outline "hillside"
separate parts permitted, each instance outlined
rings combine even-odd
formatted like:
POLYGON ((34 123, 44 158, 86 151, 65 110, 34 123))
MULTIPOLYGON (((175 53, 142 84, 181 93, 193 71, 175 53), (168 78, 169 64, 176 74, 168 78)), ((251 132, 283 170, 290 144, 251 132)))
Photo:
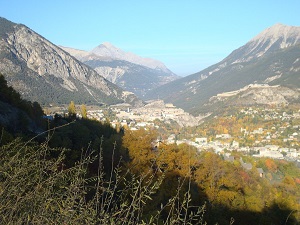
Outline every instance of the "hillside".
POLYGON ((14 90, 13 88, 8 86, 4 77, 0 72, 0 128, 1 132, 0 139, 0 145, 4 143, 8 142, 12 140, 14 136, 28 136, 35 135, 45 129, 43 120, 42 117, 44 113, 40 105, 36 102, 32 102, 22 99, 19 93, 14 90))
POLYGON ((132 53, 123 51, 109 43, 103 43, 92 50, 88 52, 87 51, 79 50, 61 46, 61 48, 68 52, 79 60, 97 71, 101 75, 108 80, 126 90, 132 92, 141 98, 143 98, 146 93, 151 90, 162 85, 177 79, 179 77, 165 67, 163 63, 153 59, 143 58, 132 53))
POLYGON ((68 103, 73 100, 79 103, 92 104, 111 104, 123 102, 125 101, 132 104, 142 104, 134 95, 124 91, 101 76, 94 70, 79 61, 60 48, 50 42, 24 25, 13 23, 3 18, 0 18, 0 28, 1 32, 0 47, 0 70, 3 74, 10 85, 14 87, 24 98, 34 101, 38 101, 42 104, 47 104, 52 103, 63 104, 68 103))
POLYGON ((291 104, 300 102, 300 93, 299 89, 293 89, 286 87, 278 85, 274 85, 270 86, 267 84, 252 84, 235 91, 221 93, 211 97, 208 102, 204 104, 205 111, 204 112, 208 111, 216 113, 224 111, 224 109, 228 108, 235 106, 243 107, 248 106, 265 106, 269 107, 280 106, 282 107, 291 104))
POLYGON ((168 102, 172 102, 177 106, 182 108, 196 115, 206 111, 204 103, 208 102, 209 98, 223 92, 234 91, 254 83, 276 85, 280 85, 292 88, 299 88, 300 54, 300 28, 276 24, 258 35, 243 46, 234 51, 222 61, 200 72, 169 83, 154 90, 148 93, 146 99, 153 99, 159 97, 168 102))

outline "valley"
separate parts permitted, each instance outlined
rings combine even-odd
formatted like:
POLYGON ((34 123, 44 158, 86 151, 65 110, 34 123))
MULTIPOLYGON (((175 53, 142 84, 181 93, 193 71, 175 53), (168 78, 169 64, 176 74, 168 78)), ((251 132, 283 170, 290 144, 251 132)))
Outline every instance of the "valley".
POLYGON ((124 51, 108 42, 104 42, 90 51, 79 50, 71 47, 57 46, 25 25, 14 23, 0 16, 0 220, 15 224, 119 224, 119 220, 124 224, 195 224, 205 224, 205 220, 212 224, 250 224, 297 224, 300 219, 300 27, 276 24, 263 31, 219 62, 203 70, 185 77, 179 77, 158 60, 143 57, 124 51))
MULTIPOLYGON (((226 155, 231 152, 238 152, 244 155, 259 157, 268 157, 278 159, 283 159, 296 162, 300 165, 300 105, 266 107, 262 106, 245 107, 241 106, 237 107, 224 109, 223 114, 213 115, 208 115, 196 118, 170 104, 166 104, 161 100, 157 100, 152 102, 141 108, 131 108, 130 105, 117 105, 109 107, 93 107, 87 110, 87 118, 101 122, 105 122, 108 118, 111 126, 120 130, 127 130, 136 131, 140 129, 151 130, 156 130, 158 134, 157 142, 179 145, 183 143, 194 147, 199 151, 211 151, 217 154, 226 155)), ((67 106, 57 109, 45 109, 45 111, 52 112, 47 118, 53 119, 56 114, 63 117, 68 114, 67 106)), ((77 117, 82 118, 80 111, 80 106, 77 106, 77 117)))

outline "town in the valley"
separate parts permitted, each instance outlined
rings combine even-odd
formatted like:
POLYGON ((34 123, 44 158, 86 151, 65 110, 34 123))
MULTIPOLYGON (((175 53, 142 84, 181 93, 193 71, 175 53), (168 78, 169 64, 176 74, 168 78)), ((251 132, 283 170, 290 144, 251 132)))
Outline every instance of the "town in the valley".
MULTIPOLYGON (((246 116, 253 119, 257 118, 261 121, 268 121, 268 126, 257 124, 256 126, 248 127, 241 124, 238 134, 234 135, 227 131, 223 133, 214 133, 214 135, 202 135, 197 132, 189 133, 187 127, 195 127, 200 126, 208 115, 195 117, 170 103, 165 103, 161 100, 148 102, 145 106, 138 108, 133 108, 128 105, 124 104, 107 107, 88 107, 87 112, 87 118, 110 123, 112 127, 125 130, 154 129, 159 130, 161 124, 176 124, 185 135, 179 135, 175 132, 169 131, 159 136, 155 145, 159 146, 160 143, 169 144, 180 144, 184 143, 195 148, 199 151, 213 151, 218 154, 222 155, 225 160, 233 161, 232 152, 238 152, 244 155, 249 155, 253 157, 266 157, 276 159, 284 159, 289 161, 293 161, 300 165, 300 150, 299 146, 300 134, 300 119, 300 110, 285 110, 281 108, 272 108, 256 109, 251 107, 245 108, 241 108, 237 114, 240 117, 246 116), (247 145, 244 139, 252 139, 253 141, 247 145)), ((52 119, 57 115, 65 115, 68 111, 67 107, 57 107, 52 109, 47 118, 52 119)), ((242 162, 241 164, 247 169, 252 169, 251 163, 242 162)), ((80 108, 77 113, 77 117, 81 119, 80 108)), ((226 116, 230 118, 234 115, 226 116)))

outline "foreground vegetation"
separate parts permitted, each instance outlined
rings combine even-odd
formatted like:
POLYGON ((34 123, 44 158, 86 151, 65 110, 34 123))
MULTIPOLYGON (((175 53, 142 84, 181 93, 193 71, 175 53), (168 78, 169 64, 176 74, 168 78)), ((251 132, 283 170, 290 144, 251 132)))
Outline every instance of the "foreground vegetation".
MULTIPOLYGON (((285 178, 283 183, 272 185, 266 180, 262 180, 254 171, 246 172, 238 165, 227 163, 216 155, 208 152, 198 155, 192 150, 188 151, 185 147, 166 146, 161 156, 154 152, 150 153, 141 145, 137 146, 146 154, 132 153, 132 146, 128 146, 131 161, 125 162, 114 160, 114 153, 118 149, 112 149, 112 159, 111 169, 104 168, 104 152, 102 148, 96 151, 81 150, 80 159, 71 166, 66 165, 68 161, 66 156, 70 150, 62 148, 50 148, 47 142, 39 144, 17 140, 0 147, 0 217, 4 224, 205 224, 204 220, 210 224, 231 224, 234 220, 236 224, 259 224, 297 224, 297 219, 299 206, 295 198, 299 192, 299 186, 291 174, 285 178)), ((284 164, 294 173, 299 176, 299 171, 291 165, 284 164)), ((274 165, 267 161, 266 165, 274 170, 274 165)), ((124 140, 125 145, 129 137, 125 135, 124 140)), ((130 140, 131 145, 138 144, 130 140)))
MULTIPOLYGON (((154 130, 123 131, 114 129, 108 124, 86 119, 77 119, 71 114, 65 117, 56 116, 53 121, 39 121, 40 117, 30 116, 31 110, 25 110, 17 106, 22 102, 19 96, 4 83, 0 93, 0 103, 8 107, 11 112, 16 111, 20 122, 14 124, 10 123, 1 123, 0 154, 0 221, 4 224, 207 224, 298 224, 300 220, 299 210, 300 190, 300 170, 292 162, 265 159, 255 162, 252 170, 244 170, 239 161, 240 155, 236 154, 234 163, 225 161, 220 156, 208 151, 199 152, 189 145, 169 145, 157 140, 159 134, 154 130), (261 178, 255 168, 262 167, 267 177, 261 178), (2 89, 14 96, 15 100, 3 94, 2 89), (276 183, 272 178, 280 177, 276 183)), ((39 105, 26 102, 26 106, 38 108, 39 105)))
POLYGON ((197 214, 188 214, 190 198, 186 195, 181 206, 177 206, 178 195, 172 196, 164 206, 154 214, 148 216, 143 210, 147 202, 151 201, 151 197, 158 189, 163 179, 156 179, 154 174, 131 176, 128 172, 123 173, 118 166, 110 175, 110 179, 106 180, 104 172, 101 167, 102 157, 101 152, 96 158, 92 151, 89 155, 83 152, 84 157, 73 166, 69 168, 64 168, 65 154, 65 149, 51 149, 45 144, 38 145, 31 143, 26 143, 16 140, 11 143, 1 147, 0 168, 1 175, 0 180, 0 219, 3 224, 157 224, 161 222, 161 212, 167 208, 168 214, 164 224, 179 224, 183 223, 190 224, 193 220, 202 225, 201 218, 204 208, 199 208, 197 214), (90 176, 88 167, 96 160, 101 163, 96 175, 90 176), (50 157, 53 152, 58 154, 57 158, 50 157))

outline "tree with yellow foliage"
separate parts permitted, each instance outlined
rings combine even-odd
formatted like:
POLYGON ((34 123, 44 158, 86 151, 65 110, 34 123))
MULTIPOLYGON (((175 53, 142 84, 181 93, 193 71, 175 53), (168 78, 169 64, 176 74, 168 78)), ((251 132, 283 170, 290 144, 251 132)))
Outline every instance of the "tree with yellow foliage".
POLYGON ((82 118, 86 119, 87 117, 87 110, 85 105, 83 103, 81 106, 81 112, 82 118))
POLYGON ((74 102, 75 101, 71 101, 68 107, 68 114, 70 118, 76 118, 76 108, 74 102))
POLYGON ((130 156, 130 161, 129 165, 134 171, 139 172, 145 172, 147 173, 152 167, 153 161, 155 157, 154 149, 154 145, 158 135, 157 135, 156 131, 152 130, 149 130, 141 129, 136 131, 126 130, 124 135, 122 139, 123 143, 123 146, 128 150, 129 158, 130 156))
POLYGON ((197 158, 197 150, 193 147, 186 144, 181 144, 177 146, 176 144, 173 144, 169 145, 162 145, 158 150, 157 156, 156 158, 156 162, 159 168, 165 172, 172 171, 184 177, 189 176, 191 176, 193 171, 197 164, 198 159, 197 158))

